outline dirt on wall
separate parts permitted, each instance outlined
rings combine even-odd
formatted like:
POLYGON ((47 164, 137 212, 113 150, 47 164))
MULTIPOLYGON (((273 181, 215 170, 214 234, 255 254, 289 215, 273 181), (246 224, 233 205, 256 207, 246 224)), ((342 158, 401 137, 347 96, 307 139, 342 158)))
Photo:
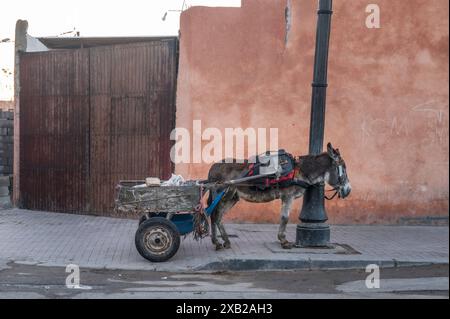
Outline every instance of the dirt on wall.
MULTIPOLYGON (((403 217, 448 216, 449 180, 449 103, 449 49, 448 0, 378 0, 381 28, 367 29, 366 22, 368 1, 360 0, 349 1, 335 0, 331 34, 325 141, 330 141, 339 148, 346 162, 353 190, 349 199, 327 202, 327 209, 331 223, 395 223, 403 217)), ((184 12, 181 17, 180 57, 177 96, 177 126, 192 130, 193 120, 202 120, 202 128, 217 127, 223 132, 225 128, 279 128, 279 146, 296 155, 307 154, 308 148, 311 90, 317 11, 317 1, 303 0, 242 0, 242 8, 216 8, 194 7, 184 12)), ((279 218, 280 203, 254 205, 241 202, 227 216, 227 220, 257 222, 276 222, 279 218)), ((206 178, 210 164, 177 164, 176 172, 188 178, 206 178)), ((298 200, 291 214, 291 220, 296 222, 301 204, 298 200)))

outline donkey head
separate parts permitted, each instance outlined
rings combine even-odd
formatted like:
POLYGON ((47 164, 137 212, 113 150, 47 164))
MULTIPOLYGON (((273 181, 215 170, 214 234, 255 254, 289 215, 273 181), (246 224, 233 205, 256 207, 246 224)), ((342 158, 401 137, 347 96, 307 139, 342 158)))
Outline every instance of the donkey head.
POLYGON ((327 146, 327 155, 331 158, 332 162, 331 167, 329 171, 328 183, 334 188, 338 191, 339 197, 343 199, 350 195, 351 190, 351 186, 347 174, 345 161, 343 159, 340 154, 339 149, 334 149, 330 142, 327 146))

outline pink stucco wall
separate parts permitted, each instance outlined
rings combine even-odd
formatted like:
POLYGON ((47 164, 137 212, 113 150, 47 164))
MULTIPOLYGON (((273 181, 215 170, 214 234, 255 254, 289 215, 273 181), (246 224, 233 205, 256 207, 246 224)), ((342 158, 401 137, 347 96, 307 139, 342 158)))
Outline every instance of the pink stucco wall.
MULTIPOLYGON (((365 24, 366 16, 365 7, 374 1, 355 0, 349 1, 335 0, 331 39, 326 130, 326 139, 338 147, 347 163, 353 190, 349 199, 326 203, 331 223, 395 223, 402 217, 448 216, 449 183, 449 110, 449 65, 448 0, 376 0, 381 9, 381 29, 368 29, 365 24)), ((216 127, 223 130, 228 127, 279 127, 280 146, 296 155, 307 154, 310 111, 311 86, 314 52, 317 0, 291 0, 292 24, 286 44, 286 27, 285 10, 289 2, 285 0, 242 0, 242 8, 216 8, 194 7, 184 12, 181 17, 180 61, 177 100, 177 126, 192 129, 192 120, 202 120, 203 127, 216 127)), ((241 202, 227 215, 228 221, 275 222, 279 217, 279 202, 256 205, 241 202)), ((175 171, 189 178, 206 178, 209 164, 178 164, 175 171)), ((296 203, 290 219, 296 221, 302 200, 296 203)))

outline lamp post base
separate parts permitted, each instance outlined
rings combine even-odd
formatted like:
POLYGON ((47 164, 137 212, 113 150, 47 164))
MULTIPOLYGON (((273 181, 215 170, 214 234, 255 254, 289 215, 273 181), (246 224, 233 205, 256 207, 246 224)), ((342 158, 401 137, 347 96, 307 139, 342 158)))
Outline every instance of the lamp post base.
POLYGON ((330 242, 330 225, 323 223, 302 223, 297 225, 296 234, 296 246, 301 247, 317 247, 315 248, 324 247, 328 247, 330 242))

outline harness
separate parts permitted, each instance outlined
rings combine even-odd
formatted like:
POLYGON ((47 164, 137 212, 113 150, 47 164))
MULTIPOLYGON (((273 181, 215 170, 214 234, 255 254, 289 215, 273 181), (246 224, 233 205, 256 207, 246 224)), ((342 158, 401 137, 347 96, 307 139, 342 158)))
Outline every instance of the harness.
POLYGON ((263 190, 274 187, 279 187, 283 188, 292 185, 295 181, 295 177, 299 171, 295 167, 295 160, 293 156, 283 150, 280 150, 276 152, 270 152, 256 157, 256 162, 249 165, 247 170, 243 175, 243 177, 256 177, 251 183, 251 185, 263 190), (275 159, 277 160, 276 165, 271 162, 275 159))
MULTIPOLYGON (((338 180, 338 185, 342 185, 343 184, 344 170, 341 164, 337 166, 338 180)), ((331 198, 330 198, 325 195, 324 196, 325 199, 330 201, 334 199, 339 193, 339 187, 334 187, 333 189, 325 191, 327 192, 331 192, 335 191, 331 198)))
MULTIPOLYGON (((301 180, 295 178, 300 172, 299 168, 295 164, 295 158, 290 154, 282 150, 278 150, 280 151, 269 153, 256 157, 256 163, 249 164, 247 170, 244 171, 240 178, 250 178, 248 186, 255 187, 261 190, 266 190, 272 188, 286 188, 290 186, 298 186, 304 189, 308 189, 310 187, 325 187, 325 183, 313 184, 307 177, 307 181, 301 180), (268 163, 267 160, 268 156, 278 156, 278 167, 274 169, 274 173, 267 175, 261 174, 262 168, 274 168, 270 166, 270 159, 268 163)), ((330 190, 325 190, 325 193, 334 192, 334 194, 330 197, 324 194, 324 198, 329 201, 333 200, 339 193, 340 187, 337 186, 330 190)), ((336 166, 338 178, 338 185, 343 184, 344 170, 342 165, 336 166)))
POLYGON ((326 190, 325 192, 331 192, 335 191, 335 193, 331 196, 333 197, 329 197, 326 195, 324 195, 324 198, 329 201, 333 200, 338 194, 339 192, 339 188, 336 187, 330 190, 326 190))

